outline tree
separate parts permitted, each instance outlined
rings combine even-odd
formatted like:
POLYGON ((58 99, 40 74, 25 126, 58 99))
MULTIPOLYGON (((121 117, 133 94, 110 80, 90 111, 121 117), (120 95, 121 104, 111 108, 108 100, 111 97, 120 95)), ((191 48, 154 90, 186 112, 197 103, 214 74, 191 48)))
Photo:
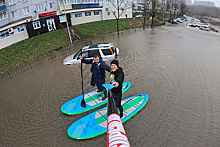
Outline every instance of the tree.
POLYGON ((146 21, 147 16, 149 16, 150 19, 151 17, 151 28, 153 28, 155 23, 156 18, 158 11, 160 8, 160 4, 158 0, 146 0, 145 4, 144 5, 144 14, 143 12, 144 16, 144 22, 143 29, 145 29, 146 21))
POLYGON ((180 7, 180 15, 182 16, 187 13, 187 11, 186 2, 183 0, 181 0, 180 7))
POLYGON ((127 0, 108 0, 108 2, 110 2, 115 9, 116 9, 117 13, 114 13, 114 10, 113 11, 112 7, 108 7, 112 10, 110 11, 113 12, 113 14, 115 17, 117 23, 117 27, 118 37, 119 35, 119 19, 122 14, 125 13, 126 8, 130 5, 129 1, 127 0))

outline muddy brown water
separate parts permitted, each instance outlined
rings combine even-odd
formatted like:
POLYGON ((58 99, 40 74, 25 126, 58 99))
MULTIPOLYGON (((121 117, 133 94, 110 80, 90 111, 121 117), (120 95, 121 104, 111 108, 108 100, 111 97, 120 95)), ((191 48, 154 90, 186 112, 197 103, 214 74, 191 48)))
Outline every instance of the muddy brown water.
MULTIPOLYGON (((186 147, 215 147, 220 146, 220 35, 217 33, 207 32, 192 28, 163 26, 153 29, 148 29, 125 35, 118 38, 109 38, 104 42, 113 42, 115 47, 120 48, 119 64, 124 70, 126 81, 130 81, 132 84, 131 88, 122 96, 125 98, 137 94, 145 93, 149 95, 149 100, 146 106, 137 114, 131 119, 127 121, 124 125, 131 146, 136 147, 150 147, 154 146, 159 147, 174 147, 179 146, 186 147)), ((25 72, 17 76, 10 80, 0 83, 0 146, 9 147, 51 146, 58 147, 68 147, 72 146, 77 147, 101 147, 106 146, 106 134, 90 139, 84 140, 75 140, 70 138, 67 134, 68 127, 77 120, 97 109, 81 114, 71 116, 63 115, 59 108, 67 101, 79 95, 81 90, 80 65, 64 66, 62 62, 66 55, 44 63, 40 66, 25 72)), ((91 75, 89 69, 90 65, 84 65, 83 69, 84 73, 84 88, 86 92, 95 89, 89 86, 91 75)))

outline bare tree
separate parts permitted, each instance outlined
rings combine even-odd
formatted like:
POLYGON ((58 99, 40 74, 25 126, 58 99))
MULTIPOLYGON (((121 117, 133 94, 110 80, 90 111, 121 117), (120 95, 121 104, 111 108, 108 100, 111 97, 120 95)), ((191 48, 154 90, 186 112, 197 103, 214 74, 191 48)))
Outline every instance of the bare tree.
POLYGON ((158 11, 160 8, 160 2, 157 0, 146 0, 146 2, 144 4, 144 14, 143 12, 144 16, 144 22, 143 29, 145 29, 146 21, 147 16, 149 16, 150 19, 151 17, 151 28, 153 28, 155 23, 156 18, 158 11))
POLYGON ((186 2, 183 0, 181 0, 180 5, 180 15, 182 16, 187 13, 187 11, 186 2))
POLYGON ((115 9, 116 9, 117 13, 114 13, 114 9, 113 11, 112 7, 109 7, 113 13, 113 14, 115 17, 117 23, 117 27, 118 37, 119 35, 119 19, 122 14, 125 13, 126 8, 130 5, 129 1, 127 0, 108 0, 108 2, 110 2, 115 9))
POLYGON ((149 0, 146 0, 144 4, 144 10, 143 14, 144 18, 143 30, 145 30, 146 22, 147 17, 149 14, 149 8, 150 10, 149 6, 150 6, 149 0))

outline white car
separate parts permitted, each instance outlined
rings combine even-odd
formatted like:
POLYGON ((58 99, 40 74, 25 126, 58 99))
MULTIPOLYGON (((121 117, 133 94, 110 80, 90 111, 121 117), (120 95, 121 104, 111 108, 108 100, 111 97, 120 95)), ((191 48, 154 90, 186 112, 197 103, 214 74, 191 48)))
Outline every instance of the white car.
POLYGON ((199 29, 207 31, 211 30, 210 29, 210 27, 206 24, 202 24, 199 29))
POLYGON ((63 64, 66 65, 78 64, 81 63, 81 60, 79 59, 81 55, 81 53, 83 57, 87 59, 92 59, 93 57, 93 55, 99 55, 105 61, 107 61, 115 59, 116 56, 119 55, 119 49, 117 48, 114 49, 113 47, 113 43, 103 43, 105 44, 92 45, 86 46, 81 49, 76 53, 69 56, 64 59, 63 64))
POLYGON ((184 23, 183 22, 180 18, 178 18, 176 19, 174 20, 180 23, 184 23))

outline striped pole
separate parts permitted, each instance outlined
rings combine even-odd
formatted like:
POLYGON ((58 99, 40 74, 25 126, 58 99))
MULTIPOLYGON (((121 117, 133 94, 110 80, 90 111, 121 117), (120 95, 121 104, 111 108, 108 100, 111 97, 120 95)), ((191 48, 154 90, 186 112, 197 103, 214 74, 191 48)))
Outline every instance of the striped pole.
POLYGON ((127 136, 122 123, 121 120, 120 116, 118 115, 118 111, 115 104, 113 99, 110 94, 110 89, 108 89, 108 110, 107 127, 107 147, 130 147, 129 140, 128 142, 127 136))

